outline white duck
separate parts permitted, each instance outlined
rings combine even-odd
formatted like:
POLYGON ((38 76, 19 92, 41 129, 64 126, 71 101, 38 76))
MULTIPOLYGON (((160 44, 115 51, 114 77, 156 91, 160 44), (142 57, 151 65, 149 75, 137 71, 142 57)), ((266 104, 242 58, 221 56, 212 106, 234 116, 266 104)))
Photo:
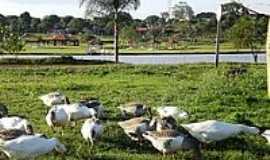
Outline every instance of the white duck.
POLYGON ((231 137, 236 136, 241 133, 254 134, 259 134, 260 132, 259 128, 247 126, 242 124, 232 124, 218 121, 214 120, 210 120, 208 121, 201 122, 197 123, 187 124, 182 124, 182 128, 183 126, 190 134, 201 142, 205 143, 209 143, 224 140, 231 137))
POLYGON ((55 107, 53 108, 51 108, 48 112, 46 116, 46 119, 47 125, 53 129, 55 128, 53 127, 63 127, 68 124, 69 121, 68 114, 63 108, 59 108, 55 107))
POLYGON ((103 131, 103 127, 99 119, 97 119, 94 117, 90 119, 88 119, 86 120, 83 125, 81 129, 81 133, 83 138, 92 146, 94 145, 94 141, 95 141, 102 135, 103 131))
POLYGON ((0 130, 14 130, 12 129, 21 130, 27 132, 33 132, 33 128, 29 121, 25 119, 18 116, 12 116, 10 117, 4 117, 0 119, 0 130))
POLYGON ((91 108, 95 109, 95 110, 97 113, 97 117, 99 118, 103 118, 105 117, 104 108, 103 104, 99 101, 96 99, 89 98, 87 99, 82 100, 79 102, 83 105, 88 106, 86 107, 91 108))
POLYGON ((262 133, 262 135, 265 139, 266 137, 266 139, 268 142, 269 144, 270 142, 270 130, 266 130, 266 131, 262 133))
POLYGON ((34 133, 31 129, 31 131, 26 131, 28 132, 21 130, 14 129, 12 130, 0 130, 0 140, 5 141, 15 139, 21 136, 26 135, 34 135, 34 133))
POLYGON ((163 117, 163 118, 156 116, 157 117, 153 117, 150 122, 149 125, 151 128, 151 130, 160 131, 168 129, 175 129, 177 128, 177 124, 176 120, 172 117, 171 116, 169 117, 163 117))
POLYGON ((155 130, 160 131, 166 129, 174 129, 175 124, 170 124, 171 122, 170 118, 164 118, 162 119, 158 117, 155 117, 151 120, 147 118, 141 117, 137 117, 139 118, 132 118, 132 119, 120 122, 118 122, 118 125, 124 130, 125 134, 133 140, 136 141, 140 141, 141 143, 143 136, 142 138, 142 134, 146 132, 146 131, 150 131, 155 130))
POLYGON ((92 108, 89 108, 83 105, 79 104, 62 104, 64 105, 60 105, 52 107, 47 114, 46 119, 48 126, 52 128, 61 126, 62 127, 63 127, 67 125, 71 123, 69 122, 90 118, 96 115, 96 111, 92 108))
POLYGON ((1 150, 11 159, 25 160, 32 159, 33 159, 39 156, 44 155, 51 152, 55 150, 60 153, 63 154, 67 151, 66 150, 65 146, 58 141, 59 140, 55 138, 49 139, 47 139, 43 137, 32 135, 24 135, 26 136, 21 136, 15 139, 10 140, 1 142, 0 145, 1 150))
POLYGON ((184 150, 182 149, 189 150, 193 150, 194 152, 195 159, 200 159, 201 157, 201 153, 199 148, 200 144, 197 140, 192 137, 189 136, 178 132, 174 130, 164 130, 159 132, 155 131, 147 131, 147 132, 143 134, 143 137, 151 142, 154 147, 159 151, 163 153, 164 155, 170 153, 174 153, 178 151, 179 150, 184 150))
POLYGON ((136 141, 141 141, 142 139, 142 134, 148 130, 150 129, 149 123, 150 125, 150 119, 148 119, 143 117, 139 117, 137 118, 132 118, 132 119, 120 122, 118 122, 118 125, 124 130, 125 134, 133 140, 136 141))
POLYGON ((173 117, 175 119, 184 119, 188 118, 188 113, 184 111, 177 107, 171 106, 165 106, 157 108, 157 111, 160 117, 173 117))
POLYGON ((151 117, 152 112, 151 114, 151 108, 148 107, 141 103, 137 102, 129 102, 131 103, 124 104, 119 106, 118 108, 119 108, 121 112, 123 117, 125 118, 132 117, 138 117, 142 116, 146 113, 149 113, 151 117))
POLYGON ((70 104, 70 102, 68 98, 69 97, 67 97, 63 94, 59 92, 54 92, 44 95, 40 96, 39 99, 43 101, 43 102, 47 107, 51 107, 55 105, 64 104, 70 104))

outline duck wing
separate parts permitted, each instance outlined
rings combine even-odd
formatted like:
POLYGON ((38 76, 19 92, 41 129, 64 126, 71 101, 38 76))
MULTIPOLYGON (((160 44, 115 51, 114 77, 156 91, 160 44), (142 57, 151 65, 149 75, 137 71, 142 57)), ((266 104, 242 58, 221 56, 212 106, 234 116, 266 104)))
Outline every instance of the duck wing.
POLYGON ((120 122, 118 123, 120 127, 125 128, 129 128, 133 126, 136 126, 142 123, 149 122, 149 120, 143 117, 137 117, 139 118, 134 118, 129 120, 120 122))
POLYGON ((174 130, 163 130, 161 131, 154 131, 146 132, 151 136, 157 138, 168 138, 166 137, 174 138, 182 135, 181 134, 181 133, 178 132, 174 130))
POLYGON ((251 133, 255 134, 259 131, 255 127, 251 127, 240 124, 232 124, 224 122, 222 122, 214 120, 211 120, 202 122, 198 123, 194 123, 185 125, 182 125, 184 128, 188 130, 191 135, 200 141, 206 143, 210 143, 216 141, 220 141, 226 139, 230 137, 235 136, 241 133, 251 133))

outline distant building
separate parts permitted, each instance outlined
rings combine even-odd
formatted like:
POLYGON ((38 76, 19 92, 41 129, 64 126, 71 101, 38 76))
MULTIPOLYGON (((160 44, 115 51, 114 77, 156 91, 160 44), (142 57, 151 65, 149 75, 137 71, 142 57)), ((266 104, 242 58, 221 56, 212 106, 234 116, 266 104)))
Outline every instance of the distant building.
POLYGON ((36 36, 31 34, 27 34, 23 36, 23 37, 26 42, 26 43, 42 45, 49 45, 58 46, 58 45, 62 46, 66 46, 70 45, 75 46, 79 46, 80 44, 80 42, 78 38, 73 36, 69 34, 51 34, 47 36, 36 36))
POLYGON ((136 32, 143 34, 147 32, 148 30, 148 28, 146 27, 137 27, 136 30, 136 32))
POLYGON ((74 46, 79 46, 80 44, 80 43, 79 39, 76 38, 69 34, 51 34, 50 36, 45 39, 49 42, 53 42, 54 47, 55 46, 60 45, 67 46, 65 45, 70 45, 70 44, 74 46))

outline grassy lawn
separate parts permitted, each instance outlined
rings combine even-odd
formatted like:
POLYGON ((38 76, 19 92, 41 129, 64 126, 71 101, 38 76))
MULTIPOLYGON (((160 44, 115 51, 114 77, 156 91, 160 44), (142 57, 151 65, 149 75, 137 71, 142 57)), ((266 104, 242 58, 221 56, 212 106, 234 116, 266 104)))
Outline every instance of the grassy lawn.
MULTIPOLYGON (((29 118, 34 125, 34 129, 38 132, 46 133, 49 137, 54 136, 59 138, 63 143, 67 145, 68 151, 66 156, 66 160, 85 160, 89 159, 110 160, 160 160, 183 159, 188 160, 193 158, 190 151, 179 151, 174 157, 170 155, 164 157, 154 149, 151 145, 147 143, 141 146, 129 140, 117 125, 119 118, 119 112, 116 107, 120 104, 131 101, 139 100, 152 107, 157 107, 161 105, 176 105, 181 107, 190 113, 190 118, 180 123, 196 122, 204 120, 215 119, 230 122, 237 122, 246 118, 259 125, 270 126, 270 101, 266 96, 266 65, 247 65, 248 73, 235 77, 227 77, 226 74, 231 65, 224 64, 217 70, 210 64, 199 64, 197 65, 119 65, 79 66, 34 66, 30 67, 2 66, 0 73, 0 102, 8 104, 11 113, 24 115, 29 118), (108 114, 108 120, 103 121, 105 128, 105 132, 99 144, 96 145, 91 154, 89 154, 87 146, 81 137, 80 132, 81 122, 74 129, 66 128, 65 134, 62 138, 59 133, 54 134, 47 126, 45 122, 45 110, 42 102, 38 100, 38 95, 57 90, 62 91, 74 102, 82 96, 92 96, 99 97, 106 107, 108 114)), ((249 135, 241 135, 222 142, 206 146, 202 151, 206 160, 270 160, 270 146, 267 145, 265 140, 259 136, 249 135)), ((54 154, 42 157, 38 160, 58 160, 62 159, 60 155, 54 154)))
POLYGON ((26 45, 25 49, 22 53, 22 54, 25 53, 42 54, 61 54, 66 55, 81 54, 85 54, 86 52, 87 46, 86 44, 82 44, 79 46, 39 46, 35 45, 31 46, 32 45, 26 45))
MULTIPOLYGON (((189 45, 185 47, 178 46, 181 48, 175 49, 164 49, 144 48, 135 48, 121 49, 120 52, 123 53, 174 53, 196 53, 215 52, 215 45, 205 44, 199 44, 195 45, 189 45)), ((66 55, 81 54, 85 54, 87 49, 87 44, 83 43, 79 46, 55 46, 57 47, 51 46, 39 46, 35 45, 31 46, 32 45, 27 45, 25 49, 26 50, 21 53, 45 54, 61 54, 66 55)), ((239 50, 235 49, 231 43, 224 43, 222 44, 221 45, 221 52, 230 52, 241 51, 245 51, 249 52, 251 50, 249 49, 241 49, 239 50)), ((110 48, 112 46, 106 46, 110 48)), ((110 52, 110 50, 107 51, 110 52)))

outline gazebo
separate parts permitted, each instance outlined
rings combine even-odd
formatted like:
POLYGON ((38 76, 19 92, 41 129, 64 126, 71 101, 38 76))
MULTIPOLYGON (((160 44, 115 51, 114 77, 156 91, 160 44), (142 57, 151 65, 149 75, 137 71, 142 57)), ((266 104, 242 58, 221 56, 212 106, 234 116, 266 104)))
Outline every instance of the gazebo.
MULTIPOLYGON (((240 3, 245 7, 250 10, 257 13, 265 15, 269 17, 268 26, 267 38, 266 43, 266 50, 267 68, 267 75, 268 95, 270 99, 270 2, 268 3, 267 4, 266 0, 220 0, 221 4, 219 5, 219 9, 217 13, 217 17, 218 21, 220 21, 222 14, 222 7, 220 7, 224 4, 232 2, 236 2, 240 3)), ((219 24, 218 22, 217 31, 217 50, 216 52, 217 56, 216 61, 218 62, 219 44, 219 35, 220 29, 219 24)))
POLYGON ((79 46, 80 44, 79 39, 74 38, 70 36, 68 36, 64 34, 52 34, 54 35, 50 35, 47 39, 46 37, 47 44, 51 44, 49 43, 52 42, 54 46, 57 46, 57 44, 63 45, 63 46, 68 44, 70 43, 74 46, 79 46))

